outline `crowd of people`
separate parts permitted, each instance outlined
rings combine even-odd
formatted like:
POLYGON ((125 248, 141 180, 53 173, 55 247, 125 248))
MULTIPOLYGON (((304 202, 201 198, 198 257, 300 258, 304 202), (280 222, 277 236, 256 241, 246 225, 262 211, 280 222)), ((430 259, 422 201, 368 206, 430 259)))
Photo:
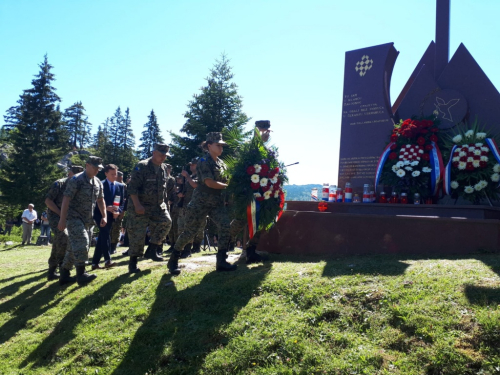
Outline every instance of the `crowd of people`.
MULTIPOLYGON (((123 241, 124 233, 122 227, 126 212, 125 230, 129 248, 122 254, 129 256, 128 272, 132 274, 139 272, 138 259, 142 257, 155 262, 163 261, 163 245, 168 237, 172 246, 166 252, 171 254, 167 264, 168 271, 174 275, 180 275, 179 260, 199 251, 203 240, 207 217, 217 226, 218 246, 216 257, 216 271, 234 271, 238 266, 227 262, 228 253, 234 246, 235 237, 245 224, 232 219, 222 193, 228 186, 224 172, 226 167, 220 157, 226 144, 220 132, 208 133, 202 145, 205 155, 190 161, 189 166, 176 177, 172 177, 172 167, 165 162, 169 156, 169 145, 156 144, 150 158, 140 161, 134 169, 127 183, 123 183, 123 174, 114 163, 105 165, 100 157, 90 155, 84 167, 72 166, 67 177, 54 182, 48 191, 45 202, 48 208, 45 214, 49 233, 53 232, 52 250, 49 258, 48 280, 58 280, 61 285, 76 282, 81 286, 95 279, 97 275, 86 273, 86 265, 90 262, 92 270, 101 269, 100 262, 104 256, 104 269, 115 266, 110 255, 115 252, 121 236, 123 241), (88 255, 94 226, 98 226, 99 230, 92 260, 88 263, 88 255), (100 181, 96 176, 103 168, 106 178, 100 181), (73 265, 76 269, 76 278, 70 275, 73 265), (144 252, 146 237, 149 244, 144 252)), ((38 218, 31 204, 23 213, 23 242, 30 243, 32 222, 38 218)), ((245 256, 247 263, 263 261, 255 252, 255 236, 245 256)), ((264 138, 269 135, 269 129, 259 129, 264 138)))

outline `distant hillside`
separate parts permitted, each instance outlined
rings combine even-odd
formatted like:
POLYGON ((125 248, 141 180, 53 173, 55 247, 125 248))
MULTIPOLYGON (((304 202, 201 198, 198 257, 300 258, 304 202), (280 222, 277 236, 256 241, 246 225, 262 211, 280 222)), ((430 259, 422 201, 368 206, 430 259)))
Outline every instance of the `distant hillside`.
POLYGON ((295 201, 311 201, 310 195, 311 193, 311 189, 316 187, 318 190, 318 194, 321 195, 322 184, 308 184, 306 185, 287 185, 283 188, 286 190, 286 200, 295 201))

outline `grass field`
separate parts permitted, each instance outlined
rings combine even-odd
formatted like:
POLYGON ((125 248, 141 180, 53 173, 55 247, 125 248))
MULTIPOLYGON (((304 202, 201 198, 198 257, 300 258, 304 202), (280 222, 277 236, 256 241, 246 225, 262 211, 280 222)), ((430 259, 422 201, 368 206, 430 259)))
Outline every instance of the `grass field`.
POLYGON ((185 270, 178 278, 167 275, 165 263, 140 262, 141 274, 127 275, 127 257, 114 256, 119 268, 95 271, 99 277, 83 289, 75 285, 60 287, 58 282, 46 282, 46 264, 50 251, 49 247, 1 247, 0 252, 0 374, 499 374, 500 370, 500 260, 499 254, 478 254, 465 258, 428 258, 386 256, 334 258, 271 256, 270 262, 249 266, 241 265, 235 273, 215 273, 213 254, 203 253, 182 262, 185 270))

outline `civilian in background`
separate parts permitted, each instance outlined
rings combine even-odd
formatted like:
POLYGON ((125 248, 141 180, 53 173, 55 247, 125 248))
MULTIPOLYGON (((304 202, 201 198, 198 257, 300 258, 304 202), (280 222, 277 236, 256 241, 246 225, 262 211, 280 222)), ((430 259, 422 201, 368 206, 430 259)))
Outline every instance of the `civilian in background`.
POLYGON ((50 241, 51 229, 50 227, 48 218, 47 213, 46 211, 43 211, 40 218, 41 220, 41 236, 47 236, 48 241, 48 245, 50 245, 50 241))
POLYGON ((34 209, 34 204, 29 204, 27 209, 24 210, 22 216, 23 229, 22 242, 23 246, 26 242, 29 246, 31 243, 32 232, 34 223, 37 219, 37 213, 34 209))
POLYGON ((5 233, 6 235, 10 235, 13 227, 16 223, 16 221, 11 218, 10 218, 6 221, 5 228, 5 233))

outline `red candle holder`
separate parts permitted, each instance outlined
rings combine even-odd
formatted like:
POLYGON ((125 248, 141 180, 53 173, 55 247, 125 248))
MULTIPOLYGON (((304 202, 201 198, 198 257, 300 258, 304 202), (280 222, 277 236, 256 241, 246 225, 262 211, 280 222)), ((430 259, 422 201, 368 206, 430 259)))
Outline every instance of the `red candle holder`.
POLYGON ((399 203, 399 199, 397 193, 395 192, 393 192, 391 197, 390 199, 390 203, 397 204, 395 203, 399 203))
POLYGON ((385 194, 385 192, 382 192, 379 197, 379 203, 388 203, 387 198, 385 194))
POLYGON ((324 201, 320 201, 318 204, 318 208, 320 212, 323 212, 327 210, 328 208, 328 203, 324 201))
POLYGON ((433 204, 433 200, 432 198, 428 198, 425 200, 425 204, 433 205, 431 204, 433 204))

